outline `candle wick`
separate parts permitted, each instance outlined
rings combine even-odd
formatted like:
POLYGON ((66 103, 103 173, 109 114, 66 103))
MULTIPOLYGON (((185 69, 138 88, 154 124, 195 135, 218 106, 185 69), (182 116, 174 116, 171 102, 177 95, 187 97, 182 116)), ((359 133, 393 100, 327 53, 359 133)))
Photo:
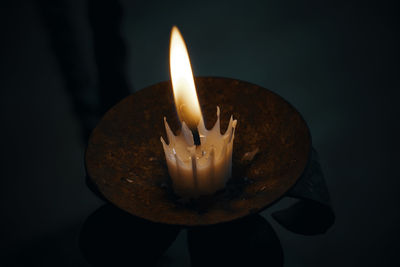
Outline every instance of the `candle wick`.
POLYGON ((194 144, 197 146, 200 146, 201 145, 199 131, 198 133, 198 129, 193 129, 195 130, 191 130, 192 132, 194 144))

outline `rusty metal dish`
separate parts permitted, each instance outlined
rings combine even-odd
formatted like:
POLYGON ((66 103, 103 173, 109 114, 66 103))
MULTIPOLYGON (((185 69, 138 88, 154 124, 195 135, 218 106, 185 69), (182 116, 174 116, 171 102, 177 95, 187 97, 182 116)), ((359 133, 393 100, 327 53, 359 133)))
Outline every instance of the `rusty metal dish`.
POLYGON ((180 129, 175 109, 170 81, 162 82, 141 90, 125 98, 106 113, 90 136, 85 157, 86 170, 89 178, 105 198, 120 208, 134 215, 154 222, 188 226, 209 225, 234 220, 263 210, 281 197, 294 185, 305 169, 311 152, 311 137, 306 123, 296 109, 281 97, 266 89, 253 84, 228 78, 198 77, 195 81, 199 99, 206 125, 209 129, 216 121, 216 105, 221 107, 221 128, 223 132, 226 128, 231 114, 239 121, 234 142, 233 163, 233 177, 225 190, 189 203, 183 202, 172 192, 160 136, 166 137, 163 121, 165 115, 174 133, 180 129), (244 154, 257 148, 261 149, 250 165, 245 165, 241 160, 244 154))

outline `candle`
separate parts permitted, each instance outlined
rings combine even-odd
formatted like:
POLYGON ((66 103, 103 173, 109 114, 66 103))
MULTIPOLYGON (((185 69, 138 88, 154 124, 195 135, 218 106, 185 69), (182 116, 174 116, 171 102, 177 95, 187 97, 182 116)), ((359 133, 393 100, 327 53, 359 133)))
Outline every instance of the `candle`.
POLYGON ((176 136, 171 130, 164 116, 164 122, 168 140, 168 145, 161 136, 161 138, 169 173, 171 178, 174 191, 177 195, 186 198, 194 198, 204 195, 212 194, 219 190, 224 188, 226 183, 231 176, 233 143, 237 121, 231 116, 228 127, 225 133, 221 135, 220 128, 220 110, 217 106, 217 120, 214 126, 210 131, 206 129, 198 100, 188 53, 185 43, 177 27, 174 26, 171 31, 170 50, 170 72, 176 109, 182 125, 180 134, 176 136), (200 145, 195 145, 193 133, 199 133, 200 145))

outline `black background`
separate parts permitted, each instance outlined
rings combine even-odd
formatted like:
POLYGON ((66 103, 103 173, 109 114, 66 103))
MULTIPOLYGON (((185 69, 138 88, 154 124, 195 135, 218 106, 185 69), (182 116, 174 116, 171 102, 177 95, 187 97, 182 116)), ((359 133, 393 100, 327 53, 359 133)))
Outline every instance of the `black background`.
MULTIPOLYGON (((169 32, 173 24, 180 28, 187 43, 195 75, 231 77, 261 85, 281 95, 295 106, 305 118, 313 136, 313 144, 319 153, 337 218, 335 224, 325 235, 310 237, 292 234, 270 219, 269 212, 285 206, 285 200, 263 213, 280 236, 285 253, 285 266, 395 266, 400 264, 398 255, 400 182, 398 171, 399 73, 399 7, 396 1, 264 1, 249 0, 245 1, 127 1, 122 1, 124 13, 121 30, 127 47, 126 72, 132 92, 169 78, 168 59, 169 32)), ((25 262, 39 266, 86 266, 76 243, 79 230, 86 217, 102 203, 85 187, 83 162, 84 142, 77 116, 73 111, 70 95, 66 89, 65 80, 36 3, 36 1, 1 1, 0 78, 1 179, 0 185, 0 265, 21 265, 25 262)), ((82 52, 82 60, 90 74, 89 81, 97 79, 94 69, 92 42, 85 1, 71 0, 67 4, 82 52)), ((168 251, 160 266, 185 266, 189 263, 184 232, 168 251)))

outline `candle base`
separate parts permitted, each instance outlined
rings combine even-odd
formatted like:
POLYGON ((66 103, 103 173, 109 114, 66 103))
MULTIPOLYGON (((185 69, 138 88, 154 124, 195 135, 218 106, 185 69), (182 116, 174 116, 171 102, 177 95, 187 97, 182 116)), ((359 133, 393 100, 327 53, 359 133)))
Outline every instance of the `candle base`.
POLYGON ((167 183, 162 184, 162 188, 166 191, 170 200, 180 209, 190 209, 198 214, 202 214, 206 213, 216 205, 232 200, 236 200, 242 198, 242 200, 246 200, 245 193, 246 187, 256 183, 253 179, 246 177, 246 173, 252 165, 249 162, 241 161, 239 162, 233 162, 232 167, 232 175, 221 188, 208 194, 202 194, 195 197, 192 195, 186 195, 185 192, 177 192, 177 189, 173 185, 171 180, 167 183))

